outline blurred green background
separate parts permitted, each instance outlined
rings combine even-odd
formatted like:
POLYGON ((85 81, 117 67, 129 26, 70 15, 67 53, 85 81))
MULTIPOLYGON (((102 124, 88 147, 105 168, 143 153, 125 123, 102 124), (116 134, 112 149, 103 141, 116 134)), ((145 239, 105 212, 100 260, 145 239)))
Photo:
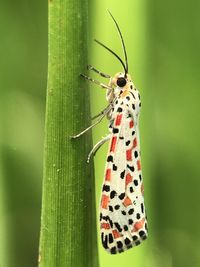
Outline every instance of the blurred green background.
MULTIPOLYGON (((121 66, 112 55, 92 41, 94 37, 106 44, 119 54, 123 56, 120 42, 114 25, 106 10, 111 11, 120 25, 126 44, 129 62, 129 70, 142 97, 142 109, 140 119, 142 162, 145 187, 145 202, 148 214, 149 226, 149 238, 140 246, 120 255, 110 257, 99 244, 101 267, 115 266, 160 267, 200 267, 200 241, 199 186, 200 168, 199 135, 200 67, 199 58, 200 36, 199 32, 200 18, 200 1, 189 1, 127 0, 117 2, 113 0, 94 0, 89 3, 89 63, 111 75, 121 70, 121 66)), ((2 0, 0 4, 0 29, 1 35, 0 50, 1 54, 0 61, 0 263, 2 267, 28 267, 37 266, 37 256, 40 220, 44 123, 47 70, 47 3, 37 0, 28 2, 24 0, 14 2, 2 0)), ((106 144, 98 153, 95 159, 97 204, 97 213, 107 148, 106 144)), ((106 105, 105 91, 95 86, 90 86, 92 113, 96 114, 106 105)), ((94 129, 94 143, 107 133, 107 120, 94 129)), ((93 72, 92 77, 99 79, 93 72)))

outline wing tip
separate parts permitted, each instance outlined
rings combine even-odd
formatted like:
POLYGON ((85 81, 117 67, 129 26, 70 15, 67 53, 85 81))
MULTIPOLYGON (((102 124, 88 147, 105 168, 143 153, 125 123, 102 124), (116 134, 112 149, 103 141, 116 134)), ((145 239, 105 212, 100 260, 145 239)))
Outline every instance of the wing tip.
POLYGON ((102 240, 102 244, 105 249, 108 253, 113 255, 116 254, 126 251, 131 248, 139 245, 148 238, 148 233, 146 229, 143 229, 139 231, 134 233, 129 232, 125 232, 127 233, 123 235, 121 233, 121 236, 116 238, 114 237, 111 231, 102 232, 101 234, 102 240), (111 237, 112 234, 112 239, 111 237))

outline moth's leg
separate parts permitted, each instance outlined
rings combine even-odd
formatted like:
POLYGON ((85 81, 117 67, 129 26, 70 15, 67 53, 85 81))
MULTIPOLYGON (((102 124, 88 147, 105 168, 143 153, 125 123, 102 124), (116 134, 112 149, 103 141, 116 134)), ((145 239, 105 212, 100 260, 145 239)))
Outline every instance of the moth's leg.
POLYGON ((97 73, 101 76, 105 78, 111 78, 111 76, 107 74, 103 73, 95 68, 91 65, 89 65, 87 66, 88 70, 91 70, 97 73))
POLYGON ((111 87, 100 82, 91 78, 92 77, 89 77, 84 74, 80 74, 82 77, 92 82, 105 89, 113 90, 112 87, 111 87))
POLYGON ((109 103, 105 109, 104 109, 99 113, 91 118, 93 120, 97 118, 101 115, 106 113, 107 115, 108 120, 110 120, 110 112, 112 109, 114 105, 113 103, 114 103, 117 98, 116 96, 114 99, 113 97, 113 101, 109 103))
POLYGON ((70 137, 73 139, 78 138, 79 137, 91 129, 102 121, 102 120, 111 109, 113 107, 110 107, 110 108, 106 110, 107 111, 103 113, 97 121, 88 127, 84 130, 78 134, 70 137))
POLYGON ((110 104, 105 107, 107 108, 105 108, 99 113, 91 118, 93 120, 97 118, 105 113, 107 113, 108 109, 110 109, 111 106, 112 108, 112 103, 110 103, 110 104))
POLYGON ((92 155, 95 156, 95 155, 98 150, 103 144, 109 140, 110 140, 111 136, 111 134, 108 134, 107 136, 102 139, 96 144, 95 145, 90 152, 87 159, 87 162, 88 164, 92 155))

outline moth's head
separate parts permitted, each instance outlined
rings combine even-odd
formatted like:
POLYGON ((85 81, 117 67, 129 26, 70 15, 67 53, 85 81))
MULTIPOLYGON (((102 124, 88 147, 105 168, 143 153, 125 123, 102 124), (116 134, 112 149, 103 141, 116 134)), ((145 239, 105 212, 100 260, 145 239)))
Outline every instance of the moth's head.
POLYGON ((130 90, 134 88, 133 83, 130 75, 129 74, 125 74, 121 72, 115 74, 111 81, 111 86, 113 87, 117 87, 123 90, 126 89, 126 90, 130 89, 130 90))

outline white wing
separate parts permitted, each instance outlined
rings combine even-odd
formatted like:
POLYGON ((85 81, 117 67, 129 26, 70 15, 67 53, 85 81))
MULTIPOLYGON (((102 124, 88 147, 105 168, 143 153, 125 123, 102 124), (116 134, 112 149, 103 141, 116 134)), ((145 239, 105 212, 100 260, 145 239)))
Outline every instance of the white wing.
POLYGON ((113 114, 112 136, 110 142, 105 172, 105 177, 102 192, 102 196, 100 210, 101 235, 102 243, 105 249, 112 254, 119 253, 141 243, 141 242, 147 238, 147 224, 144 204, 142 175, 141 170, 140 151, 138 125, 138 118, 140 102, 137 89, 131 91, 124 91, 122 95, 120 95, 115 104, 113 114))

